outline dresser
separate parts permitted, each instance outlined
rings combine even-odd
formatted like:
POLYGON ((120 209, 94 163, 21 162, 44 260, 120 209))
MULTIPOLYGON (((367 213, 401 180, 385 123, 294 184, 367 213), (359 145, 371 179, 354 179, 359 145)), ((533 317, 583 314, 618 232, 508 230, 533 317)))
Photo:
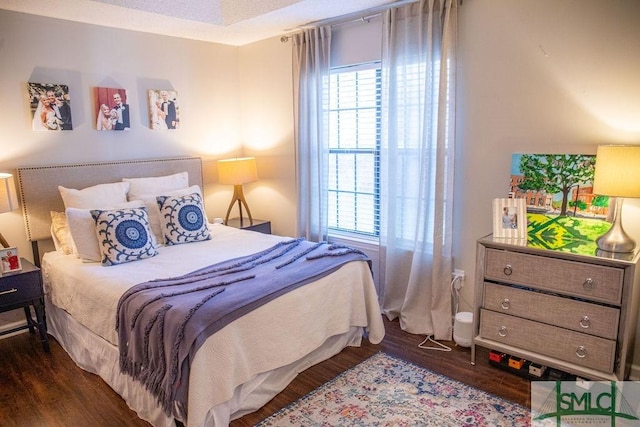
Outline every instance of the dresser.
POLYGON ((474 335, 471 354, 472 363, 475 363, 477 345, 592 380, 623 380, 628 377, 633 356, 640 289, 639 285, 638 253, 613 258, 609 255, 583 255, 532 247, 518 241, 488 236, 477 240, 476 284, 474 310, 474 335))

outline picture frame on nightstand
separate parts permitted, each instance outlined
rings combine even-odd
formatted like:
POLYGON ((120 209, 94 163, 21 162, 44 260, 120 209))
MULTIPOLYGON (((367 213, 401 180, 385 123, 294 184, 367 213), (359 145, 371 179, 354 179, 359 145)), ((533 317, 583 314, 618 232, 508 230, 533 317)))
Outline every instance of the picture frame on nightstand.
POLYGON ((0 250, 0 271, 1 275, 21 271, 22 267, 17 247, 8 247, 0 250))
POLYGON ((493 200, 493 233, 494 237, 523 239, 527 239, 527 227, 526 204, 525 199, 519 198, 499 198, 493 200))

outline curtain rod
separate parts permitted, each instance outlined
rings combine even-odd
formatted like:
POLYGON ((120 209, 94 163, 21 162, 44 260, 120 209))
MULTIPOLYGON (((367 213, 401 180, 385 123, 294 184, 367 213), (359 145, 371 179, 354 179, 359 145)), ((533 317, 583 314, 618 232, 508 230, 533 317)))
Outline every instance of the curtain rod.
POLYGON ((361 11, 322 20, 312 21, 297 27, 299 29, 310 27, 329 25, 336 25, 345 24, 362 20, 366 20, 381 14, 383 11, 419 1, 417 0, 399 0, 393 3, 371 8, 361 11))
MULTIPOLYGON (((396 2, 368 9, 361 11, 326 19, 309 22, 298 26, 294 29, 285 30, 286 32, 312 27, 328 25, 335 26, 361 21, 367 21, 372 18, 377 17, 387 10, 418 2, 420 0, 398 0, 396 2)), ((280 40, 284 43, 288 41, 291 37, 290 35, 283 35, 280 40)), ((461 7, 464 0, 458 0, 461 7)))

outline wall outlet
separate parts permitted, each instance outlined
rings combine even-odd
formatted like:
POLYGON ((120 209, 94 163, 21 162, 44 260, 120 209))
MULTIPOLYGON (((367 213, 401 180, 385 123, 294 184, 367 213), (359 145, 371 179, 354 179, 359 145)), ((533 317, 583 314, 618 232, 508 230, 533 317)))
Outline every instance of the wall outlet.
POLYGON ((454 289, 458 290, 462 288, 464 283, 465 276, 465 272, 462 270, 458 269, 454 269, 453 273, 452 274, 453 285, 454 289))

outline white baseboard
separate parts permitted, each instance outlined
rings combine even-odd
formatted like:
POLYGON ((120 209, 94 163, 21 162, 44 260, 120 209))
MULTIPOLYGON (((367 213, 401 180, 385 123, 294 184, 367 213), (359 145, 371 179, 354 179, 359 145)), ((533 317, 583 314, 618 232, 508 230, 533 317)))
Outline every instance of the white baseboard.
MULTIPOLYGON (((18 321, 9 323, 1 324, 0 327, 0 333, 3 332, 22 326, 26 326, 27 323, 26 320, 22 320, 24 321, 18 321)), ((20 330, 4 335, 0 336, 0 339, 8 338, 9 337, 26 332, 29 329, 22 329, 24 330, 20 330)))

